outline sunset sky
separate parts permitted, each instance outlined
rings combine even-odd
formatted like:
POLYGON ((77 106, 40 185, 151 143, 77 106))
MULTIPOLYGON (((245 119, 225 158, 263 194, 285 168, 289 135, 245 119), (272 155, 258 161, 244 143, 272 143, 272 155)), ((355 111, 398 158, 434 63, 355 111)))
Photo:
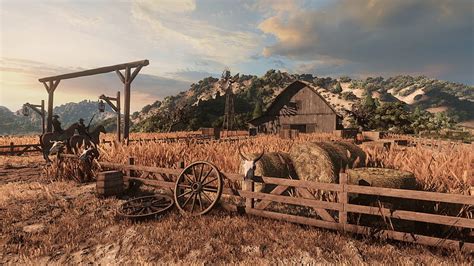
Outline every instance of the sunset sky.
MULTIPOLYGON (((38 78, 92 68, 145 59, 150 60, 150 65, 143 69, 132 85, 132 110, 139 110, 143 105, 187 89, 191 83, 209 75, 218 76, 226 65, 235 73, 262 75, 271 68, 294 73, 311 73, 315 75, 336 77, 347 75, 353 77, 382 76, 386 77, 399 74, 423 75, 472 85, 474 80, 474 1, 454 0, 397 1, 387 0, 365 0, 265 1, 211 0, 205 1, 181 0, 142 0, 120 1, 85 0, 76 1, 0 0, 0 105, 17 111, 25 101, 35 103, 48 97, 38 78)), ((55 95, 55 105, 86 99, 96 100, 99 94, 113 94, 123 87, 115 73, 61 81, 55 95)))

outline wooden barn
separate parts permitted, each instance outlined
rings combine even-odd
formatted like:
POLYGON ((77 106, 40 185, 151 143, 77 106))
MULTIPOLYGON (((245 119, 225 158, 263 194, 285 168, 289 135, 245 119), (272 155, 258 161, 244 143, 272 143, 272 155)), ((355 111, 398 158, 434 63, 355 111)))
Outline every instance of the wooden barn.
POLYGON ((302 81, 295 81, 283 90, 275 99, 267 109, 262 116, 256 118, 249 121, 250 126, 258 128, 258 132, 275 134, 284 129, 295 129, 302 133, 321 132, 332 132, 337 129, 342 129, 341 125, 342 119, 324 98, 309 84, 302 81))

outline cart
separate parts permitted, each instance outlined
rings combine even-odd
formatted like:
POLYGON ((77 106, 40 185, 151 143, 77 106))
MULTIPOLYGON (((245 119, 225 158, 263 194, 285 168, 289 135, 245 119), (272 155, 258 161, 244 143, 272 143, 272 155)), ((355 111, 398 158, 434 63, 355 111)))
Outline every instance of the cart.
MULTIPOLYGON (((222 175, 218 168, 212 163, 205 161, 196 161, 183 169, 176 180, 173 191, 174 197, 163 194, 158 194, 140 197, 129 200, 120 206, 117 211, 120 216, 133 219, 155 217, 165 212, 170 209, 175 205, 184 215, 194 216, 203 215, 212 210, 221 197, 224 185, 222 175)), ((128 181, 135 180, 131 176, 128 181)))

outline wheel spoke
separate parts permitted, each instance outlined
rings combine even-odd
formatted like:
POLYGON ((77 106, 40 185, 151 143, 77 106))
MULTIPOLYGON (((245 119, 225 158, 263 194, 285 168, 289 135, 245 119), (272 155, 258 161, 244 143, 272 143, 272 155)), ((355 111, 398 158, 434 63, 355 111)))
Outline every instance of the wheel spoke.
POLYGON ((202 194, 207 198, 210 203, 214 202, 213 201, 207 194, 205 191, 202 191, 202 194))
POLYGON ((197 194, 194 194, 192 205, 191 212, 191 214, 194 210, 195 203, 197 196, 197 194))
POLYGON ((202 201, 201 193, 199 193, 198 195, 199 197, 199 201, 200 209, 202 212, 203 208, 202 201))
POLYGON ((193 190, 188 190, 190 191, 185 192, 182 194, 181 194, 178 196, 176 197, 178 198, 182 197, 188 194, 193 192, 193 190))
POLYGON ((201 168, 198 181, 201 182, 201 180, 203 172, 205 165, 206 164, 201 164, 201 168))
POLYGON ((197 182, 198 181, 196 173, 196 167, 194 164, 192 167, 192 170, 194 178, 194 182, 197 182))
POLYGON ((186 179, 187 179, 189 184, 193 184, 194 183, 193 179, 190 178, 187 174, 188 173, 184 173, 185 180, 186 179))
POLYGON ((212 192, 217 193, 218 189, 213 187, 209 187, 211 188, 203 188, 203 191, 210 192, 212 192))
POLYGON ((209 184, 219 179, 217 178, 216 178, 212 179, 212 180, 202 184, 203 188, 204 187, 209 184))
POLYGON ((204 182, 213 170, 213 168, 211 168, 207 173, 204 178, 203 178, 201 182, 204 183, 204 182))
POLYGON ((182 206, 183 209, 190 200, 193 196, 192 194, 184 203, 182 206))

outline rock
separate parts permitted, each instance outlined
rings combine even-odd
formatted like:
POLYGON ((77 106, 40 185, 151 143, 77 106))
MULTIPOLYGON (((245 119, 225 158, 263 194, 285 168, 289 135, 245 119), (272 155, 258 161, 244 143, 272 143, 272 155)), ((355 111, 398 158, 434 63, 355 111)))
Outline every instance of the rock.
POLYGON ((42 232, 45 228, 44 224, 40 223, 38 224, 34 224, 25 226, 21 229, 25 232, 30 233, 37 233, 42 232))

